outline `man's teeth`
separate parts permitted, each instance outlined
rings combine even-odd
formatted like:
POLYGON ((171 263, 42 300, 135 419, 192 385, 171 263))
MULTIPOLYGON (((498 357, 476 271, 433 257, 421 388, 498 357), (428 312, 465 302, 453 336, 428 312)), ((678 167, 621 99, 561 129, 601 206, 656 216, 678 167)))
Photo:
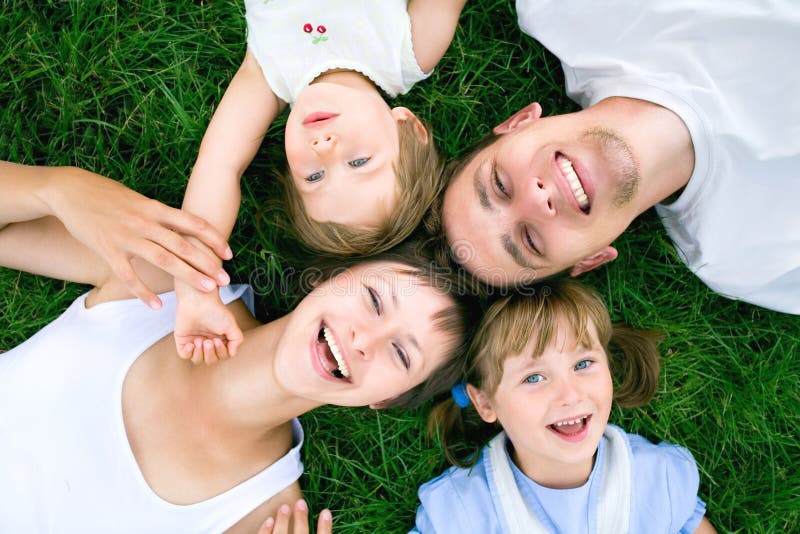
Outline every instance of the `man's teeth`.
POLYGON ((570 160, 562 155, 559 155, 558 160, 558 164, 564 174, 579 205, 582 210, 586 210, 589 206, 588 198, 581 184, 570 160))
POLYGON ((323 329, 323 335, 338 365, 338 370, 344 378, 350 378, 350 372, 343 358, 332 333, 326 325, 323 329))
POLYGON ((570 426, 582 423, 586 420, 586 416, 583 417, 571 420, 563 421, 558 422, 553 425, 554 426, 558 427, 566 425, 570 425, 570 426))

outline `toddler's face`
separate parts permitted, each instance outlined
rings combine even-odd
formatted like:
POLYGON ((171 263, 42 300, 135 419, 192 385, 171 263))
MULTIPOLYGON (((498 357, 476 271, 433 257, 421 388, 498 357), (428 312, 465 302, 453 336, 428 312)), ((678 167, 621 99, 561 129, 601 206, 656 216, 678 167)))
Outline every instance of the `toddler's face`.
POLYGON ((555 341, 537 358, 531 358, 532 342, 528 345, 521 355, 511 356, 504 361, 503 376, 495 393, 487 398, 488 410, 478 409, 485 420, 498 420, 513 443, 513 455, 515 462, 528 476, 540 484, 552 487, 576 487, 585 482, 591 472, 594 456, 608 420, 613 396, 613 387, 607 357, 598 340, 595 326, 590 323, 591 346, 577 346, 568 323, 562 319, 555 341))
POLYGON ((399 140, 396 120, 391 109, 378 94, 334 84, 321 82, 309 86, 301 92, 288 117, 285 134, 285 148, 290 170, 309 217, 318 222, 333 222, 356 227, 375 227, 387 219, 396 205, 398 193, 394 168, 399 158, 399 140))

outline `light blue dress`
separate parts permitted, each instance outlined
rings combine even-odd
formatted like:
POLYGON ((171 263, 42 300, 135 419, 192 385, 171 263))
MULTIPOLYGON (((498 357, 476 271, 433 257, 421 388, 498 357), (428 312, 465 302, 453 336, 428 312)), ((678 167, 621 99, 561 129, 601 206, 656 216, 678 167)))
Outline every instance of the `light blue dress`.
MULTIPOLYGON (((682 447, 667 443, 655 445, 639 435, 625 434, 631 449, 632 479, 630 533, 693 533, 705 514, 705 504, 698 497, 699 476, 696 464, 690 452, 682 447)), ((410 532, 428 534, 503 533, 509 531, 499 509, 500 505, 487 479, 487 471, 490 467, 487 448, 483 448, 478 464, 469 469, 451 468, 419 488, 420 505, 417 511, 416 527, 410 532)), ((543 487, 526 476, 511 462, 514 478, 524 500, 546 529, 552 532, 596 533, 596 509, 603 472, 605 440, 601 440, 596 462, 586 484, 578 488, 557 490, 543 487)))

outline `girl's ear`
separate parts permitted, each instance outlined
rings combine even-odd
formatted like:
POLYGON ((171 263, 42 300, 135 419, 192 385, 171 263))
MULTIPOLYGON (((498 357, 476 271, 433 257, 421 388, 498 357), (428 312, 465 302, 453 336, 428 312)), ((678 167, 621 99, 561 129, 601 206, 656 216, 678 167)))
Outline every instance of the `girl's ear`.
POLYGON ((496 415, 493 409, 491 401, 488 395, 481 390, 475 387, 471 384, 467 384, 467 393, 471 401, 482 420, 488 423, 494 423, 497 419, 496 415))
POLYGON ((406 107, 395 107, 390 110, 392 115, 396 121, 409 121, 413 128, 415 134, 422 143, 427 144, 428 142, 428 131, 415 114, 406 107))

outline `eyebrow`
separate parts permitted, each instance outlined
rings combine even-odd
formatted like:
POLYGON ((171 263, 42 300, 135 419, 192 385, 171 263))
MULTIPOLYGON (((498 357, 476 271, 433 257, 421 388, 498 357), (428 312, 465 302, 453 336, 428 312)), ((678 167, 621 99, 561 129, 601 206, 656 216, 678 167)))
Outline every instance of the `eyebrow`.
POLYGON ((500 238, 504 249, 520 267, 536 270, 539 266, 532 264, 513 241, 510 235, 506 233, 507 234, 502 234, 500 238))
MULTIPOLYGON (((503 248, 520 267, 534 270, 540 267, 532 264, 513 241, 509 234, 505 233, 500 237, 503 248)), ((475 193, 483 210, 488 213, 496 213, 497 209, 493 205, 490 199, 485 186, 480 179, 480 174, 481 166, 476 169, 473 181, 473 185, 475 193)))
MULTIPOLYGON (((394 307, 396 311, 399 311, 399 300, 396 293, 393 285, 389 283, 390 292, 394 307)), ((422 354, 422 350, 420 345, 413 333, 409 333, 409 338, 410 342, 414 345, 418 353, 422 354)), ((411 363, 410 358, 409 361, 411 363)))
POLYGON ((489 213, 495 213, 497 210, 492 204, 490 200, 485 186, 480 179, 480 175, 481 167, 478 167, 475 172, 473 183, 475 193, 483 210, 489 213))

